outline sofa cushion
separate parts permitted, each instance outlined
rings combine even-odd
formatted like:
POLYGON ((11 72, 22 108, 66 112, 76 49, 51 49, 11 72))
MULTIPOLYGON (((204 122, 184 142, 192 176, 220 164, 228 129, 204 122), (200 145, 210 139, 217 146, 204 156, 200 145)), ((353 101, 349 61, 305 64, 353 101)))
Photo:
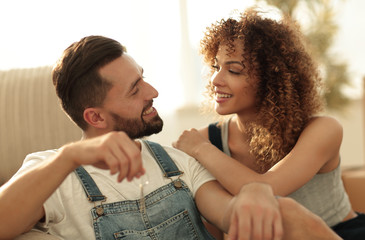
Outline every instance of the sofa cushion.
POLYGON ((342 172, 342 177, 347 194, 348 193, 350 201, 354 210, 360 212, 365 213, 365 166, 360 168, 348 169, 344 169, 342 172))
POLYGON ((81 132, 77 126, 71 121, 61 109, 51 79, 51 65, 42 67, 23 69, 14 69, 6 71, 0 71, 0 156, 0 186, 9 179, 20 167, 27 153, 43 150, 57 148, 64 144, 81 138, 81 132))

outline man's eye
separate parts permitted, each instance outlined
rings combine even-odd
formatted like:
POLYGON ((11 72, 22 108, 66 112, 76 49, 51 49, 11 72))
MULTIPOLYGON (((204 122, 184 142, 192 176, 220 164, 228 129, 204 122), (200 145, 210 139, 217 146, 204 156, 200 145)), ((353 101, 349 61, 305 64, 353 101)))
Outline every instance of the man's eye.
POLYGON ((136 95, 138 93, 139 89, 137 86, 134 91, 133 90, 132 95, 136 95))

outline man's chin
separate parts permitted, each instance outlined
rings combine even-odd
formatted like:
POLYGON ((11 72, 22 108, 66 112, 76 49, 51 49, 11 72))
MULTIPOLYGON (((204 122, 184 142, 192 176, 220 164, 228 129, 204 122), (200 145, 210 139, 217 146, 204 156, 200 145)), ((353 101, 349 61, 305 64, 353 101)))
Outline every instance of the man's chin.
POLYGON ((158 118, 159 119, 155 119, 155 120, 152 124, 148 124, 148 126, 146 126, 145 133, 144 135, 147 136, 151 136, 149 135, 160 133, 162 131, 163 127, 163 123, 162 119, 157 116, 158 118))

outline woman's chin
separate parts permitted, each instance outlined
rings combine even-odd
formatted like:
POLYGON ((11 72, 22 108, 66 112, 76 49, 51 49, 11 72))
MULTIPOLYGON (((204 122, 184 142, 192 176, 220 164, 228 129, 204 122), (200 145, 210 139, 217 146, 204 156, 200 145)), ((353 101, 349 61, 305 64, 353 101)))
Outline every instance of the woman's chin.
POLYGON ((216 113, 220 115, 229 115, 233 113, 224 109, 222 109, 218 107, 219 108, 215 108, 216 113))

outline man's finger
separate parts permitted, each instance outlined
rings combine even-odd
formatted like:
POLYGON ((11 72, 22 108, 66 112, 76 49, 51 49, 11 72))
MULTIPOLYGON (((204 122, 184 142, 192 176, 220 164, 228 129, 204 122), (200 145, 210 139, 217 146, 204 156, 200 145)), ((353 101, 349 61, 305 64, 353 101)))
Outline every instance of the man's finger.
MULTIPOLYGON (((264 216, 262 212, 254 212, 252 218, 251 223, 252 221, 252 228, 251 233, 252 231, 252 236, 249 237, 252 237, 254 239, 262 239, 263 234, 264 220, 264 216)), ((247 239, 252 239, 250 238, 249 238, 247 239)))
POLYGON ((252 222, 250 214, 247 212, 243 212, 241 216, 238 220, 238 238, 236 239, 251 239, 252 235, 252 222))
POLYGON ((230 240, 236 240, 237 238, 237 233, 238 235, 237 229, 238 231, 237 223, 237 219, 234 215, 233 217, 232 215, 230 225, 228 232, 228 235, 230 240))
POLYGON ((263 239, 273 239, 274 229, 274 223, 273 219, 274 219, 273 215, 269 214, 266 217, 265 215, 262 222, 263 230, 262 228, 263 239))
POLYGON ((284 232, 283 227, 281 216, 278 214, 279 215, 275 216, 273 226, 273 230, 274 240, 281 240, 283 236, 284 232))

